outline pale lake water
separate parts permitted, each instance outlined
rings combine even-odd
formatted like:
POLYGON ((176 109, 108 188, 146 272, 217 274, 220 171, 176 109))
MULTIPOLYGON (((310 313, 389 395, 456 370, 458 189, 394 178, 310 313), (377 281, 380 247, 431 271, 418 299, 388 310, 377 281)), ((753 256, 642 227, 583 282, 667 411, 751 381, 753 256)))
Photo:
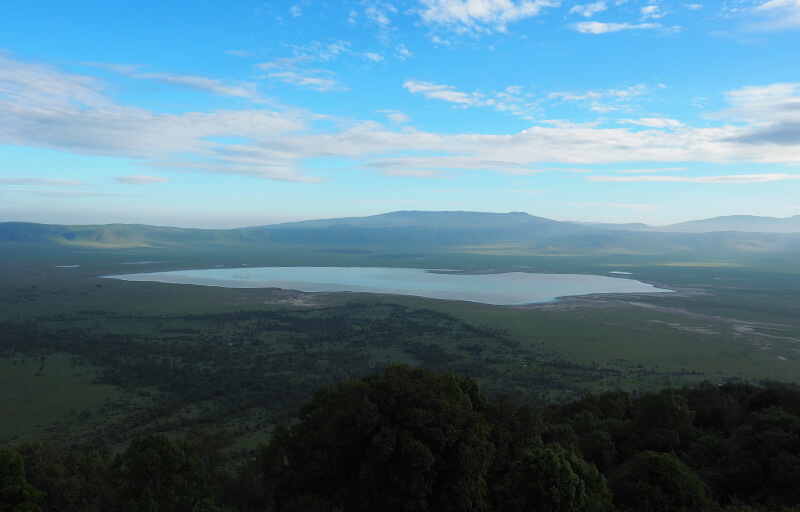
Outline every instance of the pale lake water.
POLYGON ((497 305, 518 305, 551 301, 560 297, 607 293, 662 293, 671 291, 631 279, 579 274, 540 274, 517 272, 482 274, 467 274, 450 271, 406 268, 335 267, 256 267, 237 269, 209 269, 118 275, 105 277, 129 281, 140 281, 238 288, 277 288, 307 292, 359 292, 417 296, 437 299, 458 300, 497 305))

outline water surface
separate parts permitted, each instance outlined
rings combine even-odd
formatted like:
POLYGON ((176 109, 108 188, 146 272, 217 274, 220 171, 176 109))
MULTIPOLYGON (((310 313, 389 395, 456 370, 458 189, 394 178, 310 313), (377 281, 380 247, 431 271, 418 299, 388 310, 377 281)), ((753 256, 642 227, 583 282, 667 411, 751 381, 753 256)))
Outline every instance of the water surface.
POLYGON ((107 277, 130 281, 144 281, 212 286, 231 288, 277 288, 310 292, 360 292, 408 295, 439 299, 459 300, 498 305, 517 305, 551 301, 559 297, 606 293, 654 293, 670 291, 631 279, 591 275, 567 274, 539 274, 520 272, 481 274, 467 274, 449 271, 405 268, 339 267, 262 267, 241 269, 207 269, 120 275, 107 277))

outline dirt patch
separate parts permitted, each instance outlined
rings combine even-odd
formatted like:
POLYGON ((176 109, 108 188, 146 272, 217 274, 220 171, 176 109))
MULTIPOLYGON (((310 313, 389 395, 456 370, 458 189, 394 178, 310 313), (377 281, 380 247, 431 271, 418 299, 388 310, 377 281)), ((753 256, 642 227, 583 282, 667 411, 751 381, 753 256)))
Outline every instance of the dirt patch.
POLYGON ((275 293, 273 298, 264 302, 264 304, 275 305, 281 305, 297 307, 313 307, 321 305, 320 299, 328 294, 324 293, 315 293, 313 294, 290 290, 280 290, 275 293))

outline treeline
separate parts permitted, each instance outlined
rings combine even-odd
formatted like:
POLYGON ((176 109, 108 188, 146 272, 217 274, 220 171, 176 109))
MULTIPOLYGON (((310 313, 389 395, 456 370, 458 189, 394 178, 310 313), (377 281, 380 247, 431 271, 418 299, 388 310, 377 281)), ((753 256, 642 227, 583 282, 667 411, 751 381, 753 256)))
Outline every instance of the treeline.
POLYGON ((155 434, 135 438, 123 452, 113 456, 108 449, 87 448, 62 451, 47 442, 0 448, 0 511, 282 511, 637 511, 800 511, 800 388, 795 385, 709 384, 634 397, 622 390, 587 396, 573 402, 541 409, 520 403, 507 394, 487 399, 473 380, 393 364, 382 373, 319 388, 292 424, 275 428, 270 443, 251 452, 231 454, 225 432, 193 431, 178 440, 155 434))

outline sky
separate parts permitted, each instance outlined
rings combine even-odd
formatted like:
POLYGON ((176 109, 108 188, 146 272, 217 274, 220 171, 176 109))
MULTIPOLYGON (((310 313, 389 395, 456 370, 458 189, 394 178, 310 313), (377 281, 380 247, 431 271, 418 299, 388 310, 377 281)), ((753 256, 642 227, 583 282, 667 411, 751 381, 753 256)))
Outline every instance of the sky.
POLYGON ((153 2, 5 0, 0 2, 0 220, 68 224, 138 223, 187 227, 230 228, 309 219, 370 215, 400 210, 518 212, 559 220, 664 224, 732 214, 786 217, 800 214, 800 0, 669 1, 647 0, 526 0, 186 1, 153 2))

